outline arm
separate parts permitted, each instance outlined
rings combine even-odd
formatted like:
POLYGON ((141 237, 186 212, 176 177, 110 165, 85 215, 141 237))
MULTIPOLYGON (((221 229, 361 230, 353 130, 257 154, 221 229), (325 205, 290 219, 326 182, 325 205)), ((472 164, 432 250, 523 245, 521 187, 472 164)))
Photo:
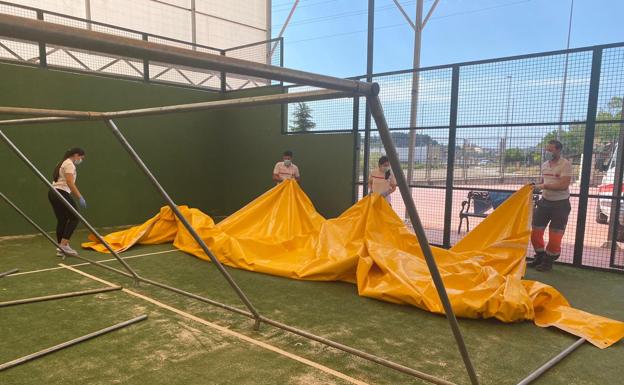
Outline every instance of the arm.
POLYGON ((64 176, 68 186, 75 197, 80 199, 82 196, 75 183, 74 175, 72 174, 65 173, 64 176))
POLYGON ((543 189, 552 190, 567 190, 571 182, 571 176, 562 176, 560 181, 556 183, 548 183, 550 184, 542 183, 537 185, 536 187, 543 189))
POLYGON ((298 182, 300 182, 301 178, 298 167, 295 171, 295 180, 298 182))
POLYGON ((276 182, 281 182, 282 180, 282 179, 279 174, 273 173, 272 178, 273 181, 276 182))

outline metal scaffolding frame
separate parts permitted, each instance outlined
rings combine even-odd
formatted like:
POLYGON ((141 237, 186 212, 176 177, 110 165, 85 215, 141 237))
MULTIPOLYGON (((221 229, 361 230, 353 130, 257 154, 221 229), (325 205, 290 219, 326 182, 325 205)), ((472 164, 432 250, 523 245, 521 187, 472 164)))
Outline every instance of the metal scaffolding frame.
MULTIPOLYGON (((121 37, 8 15, 0 15, 0 36, 130 57, 240 74, 324 88, 324 90, 305 93, 273 95, 260 97, 234 99, 211 102, 112 112, 94 112, 5 107, 0 109, 0 113, 40 117, 3 121, 1 125, 8 125, 93 120, 102 120, 159 192, 178 218, 215 265, 245 305, 248 311, 227 305, 139 276, 113 249, 86 219, 57 192, 60 199, 96 236, 124 267, 126 272, 80 257, 88 262, 134 279, 136 283, 145 282, 246 316, 254 320, 256 328, 265 323, 430 382, 438 384, 450 384, 450 382, 433 376, 270 319, 260 315, 220 262, 178 209, 175 203, 154 176, 113 121, 114 118, 141 116, 209 109, 285 103, 306 100, 318 100, 359 96, 366 97, 368 107, 378 129, 412 224, 471 382, 478 385, 478 380, 447 293, 412 197, 391 136, 378 95, 380 87, 376 84, 337 78, 237 59, 121 37)), ((45 177, 19 148, 0 129, 0 137, 25 164, 51 189, 55 191, 45 177)), ((13 205, 20 214, 56 245, 55 241, 23 212, 13 205)))

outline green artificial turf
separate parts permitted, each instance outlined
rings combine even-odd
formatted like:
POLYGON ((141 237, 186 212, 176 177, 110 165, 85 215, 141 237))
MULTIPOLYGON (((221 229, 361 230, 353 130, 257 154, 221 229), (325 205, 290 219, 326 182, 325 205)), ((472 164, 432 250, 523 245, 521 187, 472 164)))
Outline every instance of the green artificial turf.
MULTIPOLYGON (((5 308, 0 308, 0 361, 4 362, 142 314, 148 314, 148 320, 0 373, 0 384, 15 384, 344 384, 348 382, 301 363, 227 335, 123 292, 119 291, 5 308)), ((298 281, 239 270, 227 269, 262 315, 460 384, 469 382, 445 318, 407 306, 400 306, 358 296, 356 286, 347 283, 298 281)), ((255 332, 248 318, 145 284, 135 287, 130 279, 94 266, 79 266, 81 270, 146 295, 200 317, 329 367, 370 384, 405 384, 424 383, 409 376, 267 325, 255 332)), ((482 384, 514 384, 578 338, 553 328, 541 329, 528 322, 505 324, 495 320, 462 320, 460 325, 482 384)), ((177 251, 127 259, 140 275, 234 306, 245 308, 212 264, 177 251)), ((557 265, 551 273, 528 272, 527 277, 550 284, 560 290, 574 306, 587 311, 624 320, 624 276, 557 265)), ((585 344, 535 383, 540 384, 612 384, 621 381, 624 342, 604 350, 585 344)), ((68 270, 58 269, 0 279, 0 301, 101 287, 105 286, 68 270)), ((0 240, 0 271, 18 268, 23 271, 53 268, 61 261, 44 237, 0 240)), ((172 245, 137 246, 123 255, 128 256, 172 250, 172 245)), ((83 256, 101 260, 112 256, 81 250, 83 256)), ((69 257, 67 265, 83 262, 69 257)), ((118 262, 107 262, 111 266, 122 269, 118 262)), ((75 239, 85 238, 82 231, 75 239)))

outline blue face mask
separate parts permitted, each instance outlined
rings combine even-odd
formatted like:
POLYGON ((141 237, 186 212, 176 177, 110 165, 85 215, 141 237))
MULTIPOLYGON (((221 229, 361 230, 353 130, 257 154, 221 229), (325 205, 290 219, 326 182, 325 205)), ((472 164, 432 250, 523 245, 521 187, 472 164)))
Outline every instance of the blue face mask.
POLYGON ((554 160, 555 156, 553 152, 549 151, 545 151, 544 156, 544 157, 547 161, 551 161, 554 160))

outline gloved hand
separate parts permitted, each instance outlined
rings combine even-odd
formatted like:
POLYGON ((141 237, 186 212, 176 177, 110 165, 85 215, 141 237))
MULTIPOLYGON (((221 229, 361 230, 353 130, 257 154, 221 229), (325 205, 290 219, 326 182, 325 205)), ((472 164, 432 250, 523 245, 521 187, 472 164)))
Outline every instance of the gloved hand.
POLYGON ((79 199, 79 204, 82 208, 86 209, 87 208, 87 204, 85 199, 81 196, 79 199))

